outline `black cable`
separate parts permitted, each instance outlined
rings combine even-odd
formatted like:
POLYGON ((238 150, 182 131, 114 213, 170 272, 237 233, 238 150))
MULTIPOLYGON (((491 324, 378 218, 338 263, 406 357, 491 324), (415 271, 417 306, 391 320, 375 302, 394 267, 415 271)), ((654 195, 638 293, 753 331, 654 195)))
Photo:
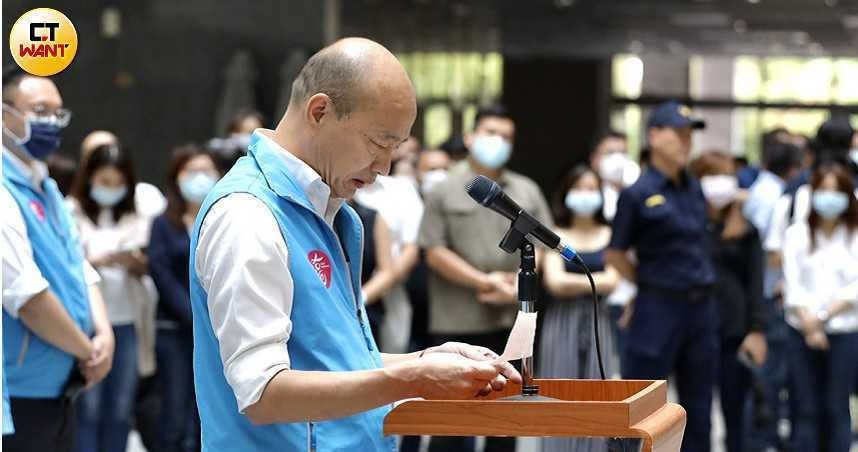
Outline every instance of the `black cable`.
POLYGON ((580 257, 580 256, 576 254, 573 261, 583 269, 589 281, 591 287, 593 303, 594 315, 593 319, 596 350, 599 369, 602 380, 606 380, 606 377, 603 364, 599 328, 599 302, 596 290, 596 285, 589 269, 580 257))

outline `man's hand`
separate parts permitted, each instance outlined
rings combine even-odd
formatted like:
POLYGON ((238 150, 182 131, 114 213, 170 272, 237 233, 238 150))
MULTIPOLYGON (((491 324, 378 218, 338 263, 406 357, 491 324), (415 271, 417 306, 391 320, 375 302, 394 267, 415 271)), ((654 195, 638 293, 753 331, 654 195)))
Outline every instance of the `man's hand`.
MULTIPOLYGON (((456 354, 475 361, 482 361, 491 363, 502 377, 519 384, 522 382, 521 376, 514 366, 505 361, 496 361, 499 357, 495 352, 485 347, 478 346, 457 342, 448 342, 440 346, 432 347, 425 350, 422 356, 426 356, 433 353, 443 353, 456 354)), ((502 385, 500 388, 496 388, 496 390, 502 389, 502 385)))
POLYGON ((79 363, 80 369, 86 380, 86 389, 90 388, 105 378, 111 368, 115 345, 114 338, 111 331, 110 333, 98 334, 92 339, 93 349, 93 353, 90 359, 79 363))
POLYGON ((812 349, 821 350, 828 350, 829 344, 827 336, 822 329, 811 332, 810 334, 805 335, 805 341, 807 346, 812 349))
POLYGON ((757 366, 761 366, 765 363, 767 354, 767 343, 764 334, 760 332, 750 332, 744 339, 739 348, 740 351, 747 352, 751 357, 753 361, 757 366))
POLYGON ((470 399, 480 395, 485 395, 494 390, 502 390, 506 380, 492 363, 488 361, 476 361, 455 353, 435 352, 426 354, 420 359, 407 362, 416 366, 417 394, 426 399, 445 400, 470 399))
POLYGON ((491 288, 487 291, 478 292, 477 297, 479 302, 487 304, 500 305, 513 304, 517 302, 517 279, 515 273, 501 272, 492 272, 488 274, 488 281, 491 288))

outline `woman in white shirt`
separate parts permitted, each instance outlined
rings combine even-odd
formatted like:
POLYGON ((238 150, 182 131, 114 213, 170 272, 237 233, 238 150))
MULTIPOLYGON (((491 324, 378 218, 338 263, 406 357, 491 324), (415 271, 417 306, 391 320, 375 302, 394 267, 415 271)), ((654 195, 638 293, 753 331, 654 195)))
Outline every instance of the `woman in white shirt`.
POLYGON ((147 245, 151 219, 138 214, 135 209, 135 191, 136 181, 133 165, 128 154, 117 144, 105 144, 95 149, 79 169, 69 202, 78 227, 85 256, 101 275, 100 287, 116 339, 116 347, 112 369, 104 380, 84 393, 79 403, 78 451, 83 452, 97 451, 124 452, 133 414, 138 378, 138 358, 136 325, 141 307, 154 303, 154 292, 143 283, 149 266, 142 250, 147 245))
POLYGON ((849 407, 849 396, 858 372, 858 200, 853 194, 852 176, 845 165, 835 162, 820 165, 812 175, 811 214, 806 222, 797 222, 786 230, 783 251, 787 320, 792 328, 790 339, 791 408, 793 449, 810 452, 817 451, 848 452, 851 441, 851 427, 849 407))

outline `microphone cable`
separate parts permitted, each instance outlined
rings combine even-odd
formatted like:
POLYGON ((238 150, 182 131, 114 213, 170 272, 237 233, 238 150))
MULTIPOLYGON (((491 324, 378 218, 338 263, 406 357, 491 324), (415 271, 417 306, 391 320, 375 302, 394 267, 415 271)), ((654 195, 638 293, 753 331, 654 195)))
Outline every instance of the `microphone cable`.
POLYGON ((596 350, 599 369, 602 380, 607 380, 603 363, 599 327, 599 301, 594 280, 589 269, 577 253, 573 258, 572 261, 581 267, 584 271, 589 281, 591 289, 593 304, 593 324, 596 350))

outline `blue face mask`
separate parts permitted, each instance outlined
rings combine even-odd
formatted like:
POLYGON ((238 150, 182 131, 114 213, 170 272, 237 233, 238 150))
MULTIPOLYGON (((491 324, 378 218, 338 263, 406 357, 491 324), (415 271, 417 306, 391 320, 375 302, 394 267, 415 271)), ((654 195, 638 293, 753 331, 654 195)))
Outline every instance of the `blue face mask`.
POLYGON ((589 217, 594 215, 602 206, 602 197, 599 192, 590 190, 570 190, 565 197, 565 205, 576 215, 589 217))
POLYGON ((847 208, 850 200, 846 194, 838 191, 822 190, 818 190, 813 193, 812 200, 812 208, 822 217, 829 220, 835 219, 841 215, 847 208))
POLYGON ((208 174, 201 172, 196 173, 187 177, 180 181, 179 186, 182 195, 186 201, 194 203, 201 203, 205 198, 209 191, 213 188, 217 181, 216 179, 208 174))
POLYGON ((34 159, 43 160, 49 155, 58 149, 61 141, 61 127, 53 123, 29 119, 28 122, 29 134, 29 138, 21 144, 34 159))
POLYGON ((124 199, 128 191, 126 186, 116 188, 101 186, 103 185, 92 185, 90 192, 90 197, 100 206, 109 208, 114 206, 124 199))
POLYGON ((477 163, 487 168, 495 170, 504 166, 508 161, 511 155, 512 148, 510 143, 502 137, 495 135, 481 135, 474 138, 471 153, 477 163))

